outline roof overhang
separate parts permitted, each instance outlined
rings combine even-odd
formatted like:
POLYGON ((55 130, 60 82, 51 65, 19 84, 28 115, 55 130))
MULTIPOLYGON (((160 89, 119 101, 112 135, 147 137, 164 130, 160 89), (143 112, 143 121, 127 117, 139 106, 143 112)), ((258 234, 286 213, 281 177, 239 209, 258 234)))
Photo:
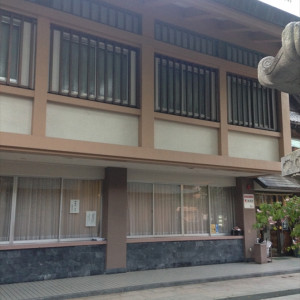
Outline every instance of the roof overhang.
POLYGON ((300 192, 300 184, 296 179, 287 177, 278 176, 274 175, 276 176, 264 176, 256 178, 256 182, 261 186, 266 189, 270 190, 277 190, 295 192, 300 192))

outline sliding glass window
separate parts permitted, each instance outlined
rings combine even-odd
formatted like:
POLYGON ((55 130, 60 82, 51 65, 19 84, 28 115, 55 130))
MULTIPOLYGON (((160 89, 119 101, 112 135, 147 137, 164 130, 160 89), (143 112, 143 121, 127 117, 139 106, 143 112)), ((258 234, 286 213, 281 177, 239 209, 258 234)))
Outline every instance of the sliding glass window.
POLYGON ((213 121, 219 121, 218 79, 217 70, 167 57, 160 55, 155 55, 155 111, 170 114, 213 121))
POLYGON ((137 94, 137 67, 138 53, 136 49, 95 37, 90 36, 70 30, 53 27, 52 34, 50 88, 50 92, 68 96, 133 107, 138 107, 137 94))
POLYGON ((50 241, 57 241, 61 239, 88 239, 100 237, 101 193, 101 182, 97 180, 64 179, 54 178, 14 177, 0 177, 0 243, 49 240, 50 241))
POLYGON ((0 83, 33 89, 34 87, 35 52, 36 44, 36 21, 32 19, 5 11, 0 10, 0 36, 1 40, 0 47, 0 83))
POLYGON ((235 187, 215 187, 184 185, 162 184, 138 183, 128 183, 128 236, 165 236, 174 235, 229 234, 234 223, 234 209, 235 187))

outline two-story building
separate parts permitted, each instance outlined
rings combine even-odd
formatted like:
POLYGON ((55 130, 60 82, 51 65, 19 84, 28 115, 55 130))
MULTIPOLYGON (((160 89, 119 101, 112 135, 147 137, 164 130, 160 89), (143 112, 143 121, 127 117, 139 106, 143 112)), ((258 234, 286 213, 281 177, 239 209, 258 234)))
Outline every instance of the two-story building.
POLYGON ((291 151, 289 95, 260 86, 257 77, 257 64, 262 57, 276 54, 281 45, 281 32, 286 24, 298 18, 255 0, 240 1, 226 0, 30 0, 0 0, 0 271, 0 283, 16 282, 139 270, 251 260, 257 233, 252 226, 255 221, 254 196, 254 179, 259 176, 281 173, 280 158, 291 151), (231 231, 238 226, 242 231, 231 231))

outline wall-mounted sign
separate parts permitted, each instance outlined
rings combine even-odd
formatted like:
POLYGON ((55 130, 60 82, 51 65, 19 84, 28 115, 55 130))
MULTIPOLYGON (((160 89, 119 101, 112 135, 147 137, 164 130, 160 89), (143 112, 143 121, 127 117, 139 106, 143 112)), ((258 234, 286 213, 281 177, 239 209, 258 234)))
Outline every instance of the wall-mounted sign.
POLYGON ((86 211, 86 227, 95 227, 96 225, 96 211, 86 211))
POLYGON ((79 213, 80 200, 76 199, 71 199, 70 202, 70 213, 79 213))
POLYGON ((254 195, 252 194, 244 194, 243 197, 244 204, 244 208, 250 209, 254 209, 255 207, 254 199, 254 195))

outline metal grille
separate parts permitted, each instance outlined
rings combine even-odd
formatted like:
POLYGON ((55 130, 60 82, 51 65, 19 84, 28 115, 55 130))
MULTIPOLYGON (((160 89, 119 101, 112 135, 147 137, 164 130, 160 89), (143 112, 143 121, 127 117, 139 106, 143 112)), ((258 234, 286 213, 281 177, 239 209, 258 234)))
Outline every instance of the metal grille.
POLYGON ((0 83, 33 89, 34 87, 35 52, 36 44, 36 21, 32 19, 5 11, 0 10, 0 36, 1 40, 0 47, 0 83))
POLYGON ((276 93, 274 89, 265 88, 256 80, 232 74, 227 74, 228 109, 228 123, 230 124, 268 130, 276 131, 278 130, 277 111, 278 102, 276 93))
POLYGON ((86 35, 82 33, 56 27, 52 27, 51 55, 50 92, 64 95, 126 106, 138 107, 136 82, 137 78, 137 59, 138 53, 136 49, 99 38, 86 35))
POLYGON ((172 58, 159 55, 155 55, 155 90, 156 94, 155 98, 155 111, 164 113, 177 115, 214 121, 219 121, 219 116, 218 85, 217 70, 186 62, 172 58))

